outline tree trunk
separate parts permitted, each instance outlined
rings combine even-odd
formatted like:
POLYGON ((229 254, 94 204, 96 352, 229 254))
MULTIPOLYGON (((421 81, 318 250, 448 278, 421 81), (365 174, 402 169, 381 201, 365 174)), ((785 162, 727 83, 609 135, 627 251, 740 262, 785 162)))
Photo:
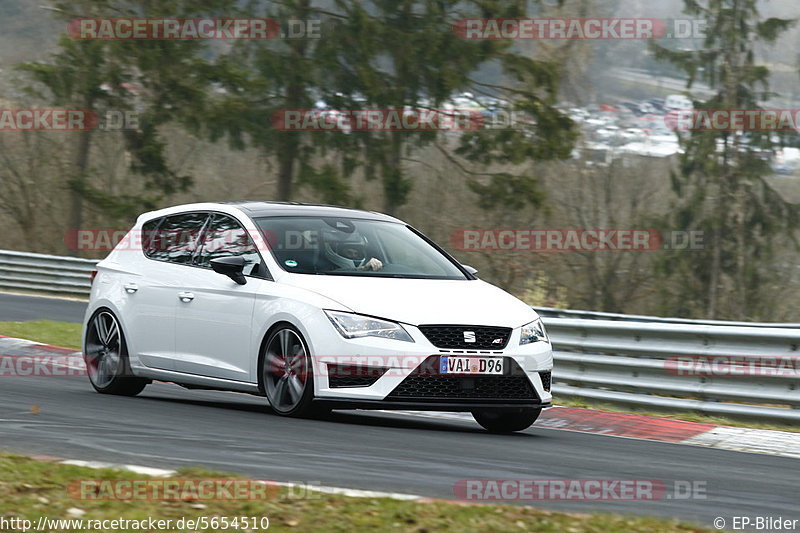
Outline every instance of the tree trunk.
POLYGON ((278 156, 279 162, 278 186, 277 197, 278 201, 291 201, 294 177, 294 171, 298 145, 293 133, 287 132, 283 134, 288 136, 278 156))
MULTIPOLYGON (((280 142, 278 156, 279 166, 277 198, 280 201, 292 201, 295 165, 299 152, 301 141, 300 132, 282 132, 283 137, 280 142)), ((287 109, 301 109, 307 88, 304 79, 304 74, 301 67, 292 71, 288 82, 284 89, 284 100, 287 109)), ((302 65, 309 43, 304 39, 288 40, 291 55, 296 59, 298 65, 302 65)), ((291 17, 297 20, 305 20, 309 18, 310 8, 310 0, 301 0, 292 6, 291 17)))
MULTIPOLYGON (((68 229, 78 231, 82 229, 83 221, 83 194, 82 189, 87 179, 86 173, 89 166, 89 159, 91 144, 92 130, 86 130, 79 133, 78 145, 76 153, 75 162, 76 173, 70 185, 70 203, 69 224, 68 229)), ((68 251, 69 255, 75 256, 79 256, 79 251, 75 249, 68 251)))
POLYGON ((384 188, 384 213, 394 216, 397 210, 404 201, 405 194, 404 189, 401 157, 403 144, 398 135, 396 134, 391 138, 390 154, 388 159, 387 166, 384 170, 383 182, 384 188))

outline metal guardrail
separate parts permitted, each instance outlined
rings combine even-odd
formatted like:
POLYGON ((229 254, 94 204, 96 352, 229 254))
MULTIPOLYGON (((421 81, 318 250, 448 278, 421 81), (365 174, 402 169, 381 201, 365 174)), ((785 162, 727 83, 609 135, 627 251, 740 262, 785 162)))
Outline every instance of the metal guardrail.
POLYGON ((545 317, 544 321, 555 349, 554 394, 655 410, 694 411, 712 415, 800 424, 800 329, 784 327, 696 324, 553 318, 545 317))
MULTIPOLYGON (((690 320, 534 307, 545 322, 555 350, 554 393, 558 396, 567 396, 652 410, 694 411, 707 414, 796 424, 800 421, 800 325, 690 320), (777 375, 758 375, 744 376, 683 374, 675 371, 675 358, 680 356, 731 357, 742 356, 768 362, 779 359, 793 362, 795 371, 777 375)), ((87 297, 90 289, 90 273, 98 261, 0 250, 0 289, 82 297, 87 297)))
POLYGON ((90 273, 95 267, 97 260, 91 260, 50 255, 0 250, 0 290, 5 290, 40 293, 65 296, 87 298, 90 291, 90 273))
POLYGON ((567 318, 591 320, 604 320, 634 322, 641 322, 683 324, 708 325, 783 328, 800 328, 800 323, 769 323, 702 320, 668 317, 660 317, 645 315, 635 315, 579 310, 532 306, 542 318, 567 318))

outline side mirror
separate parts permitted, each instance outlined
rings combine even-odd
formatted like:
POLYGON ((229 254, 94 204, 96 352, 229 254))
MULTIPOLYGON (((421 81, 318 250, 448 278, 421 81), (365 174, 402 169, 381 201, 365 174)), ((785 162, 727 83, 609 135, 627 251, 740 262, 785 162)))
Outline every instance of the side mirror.
POLYGON ((462 266, 468 273, 472 275, 476 275, 478 272, 478 270, 473 267, 468 265, 462 264, 462 266))
POLYGON ((213 270, 217 273, 225 275, 229 277, 235 282, 240 285, 245 285, 247 281, 243 274, 243 270, 246 262, 243 256, 227 256, 223 257, 211 259, 210 264, 213 270))

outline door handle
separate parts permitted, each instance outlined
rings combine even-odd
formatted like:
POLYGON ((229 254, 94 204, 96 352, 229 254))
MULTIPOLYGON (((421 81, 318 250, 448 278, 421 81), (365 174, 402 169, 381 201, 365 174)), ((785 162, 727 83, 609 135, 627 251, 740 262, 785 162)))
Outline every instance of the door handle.
POLYGON ((138 287, 139 286, 134 283, 128 283, 123 286, 124 289, 127 293, 132 294, 138 291, 138 287))
POLYGON ((178 298, 183 302, 187 303, 193 300, 195 296, 194 295, 193 293, 189 292, 182 292, 178 293, 178 298))

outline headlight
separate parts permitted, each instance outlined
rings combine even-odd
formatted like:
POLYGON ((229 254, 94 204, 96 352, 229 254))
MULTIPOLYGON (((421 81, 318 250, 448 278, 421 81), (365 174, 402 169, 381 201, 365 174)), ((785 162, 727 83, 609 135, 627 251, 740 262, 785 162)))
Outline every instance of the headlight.
POLYGON ((344 338, 355 338, 371 336, 411 342, 415 342, 400 324, 397 323, 360 315, 336 311, 331 311, 325 310, 326 314, 335 327, 344 338))
POLYGON ((541 319, 537 319, 521 328, 521 332, 520 345, 528 344, 539 341, 550 342, 545 331, 543 323, 541 319))

